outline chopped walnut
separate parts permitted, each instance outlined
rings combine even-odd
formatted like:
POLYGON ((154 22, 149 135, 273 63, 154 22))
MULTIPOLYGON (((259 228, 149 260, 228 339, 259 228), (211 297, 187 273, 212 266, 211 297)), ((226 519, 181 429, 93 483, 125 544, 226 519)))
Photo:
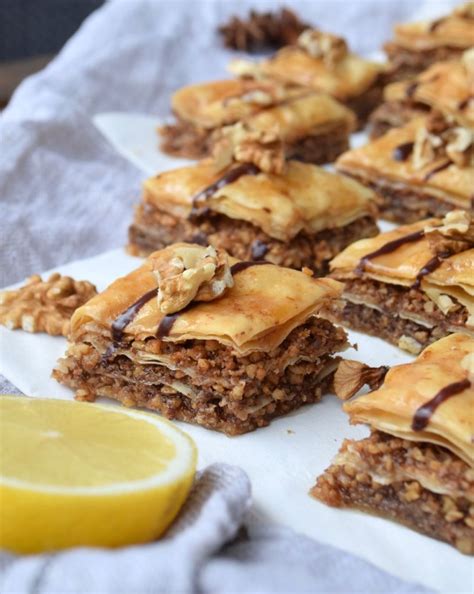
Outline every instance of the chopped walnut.
POLYGON ((453 253, 457 253, 469 248, 474 241, 474 221, 471 214, 467 211, 459 210, 454 210, 446 214, 442 221, 441 225, 432 225, 425 227, 424 231, 425 235, 428 239, 431 248, 437 253, 449 251, 453 253))
POLYGON ((366 383, 373 390, 377 389, 381 385, 388 370, 387 366, 375 367, 369 367, 369 366, 354 360, 342 360, 337 369, 334 376, 334 389, 337 396, 342 400, 346 400, 354 396, 366 383))
POLYGON ((258 63, 247 60, 241 59, 231 60, 227 68, 235 76, 241 78, 251 78, 256 80, 261 79, 265 79, 265 76, 262 72, 260 67, 258 63))
POLYGON ((335 35, 314 29, 307 29, 300 34, 297 43, 299 47, 307 52, 311 56, 315 58, 322 58, 325 64, 328 68, 332 69, 336 66, 338 62, 346 56, 348 52, 348 48, 344 39, 335 35))
POLYGON ((452 120, 444 116, 439 112, 434 111, 430 116, 425 119, 424 125, 419 128, 416 135, 412 155, 412 162, 415 169, 422 169, 431 164, 453 163, 460 167, 469 167, 474 166, 474 134, 471 130, 455 125, 452 120))
POLYGON ((233 16, 229 22, 218 29, 224 40, 225 46, 236 50, 253 52, 266 48, 271 48, 275 49, 295 42, 299 34, 310 25, 300 21, 297 15, 292 11, 283 7, 279 12, 270 12, 260 13, 252 10, 246 20, 233 16))
POLYGON ((284 172, 286 162, 283 143, 276 130, 261 131, 248 128, 241 123, 223 128, 220 132, 220 139, 215 143, 213 151, 216 168, 220 170, 230 165, 233 160, 242 163, 251 163, 256 165, 262 172, 280 174, 284 172))
POLYGON ((156 262, 154 270, 158 280, 158 304, 162 313, 169 314, 182 310, 192 301, 210 301, 223 295, 226 290, 233 286, 233 280, 229 265, 227 253, 209 246, 204 250, 191 245, 184 246, 176 246, 173 257, 169 260, 156 262))
POLYGON ((414 355, 418 355, 422 349, 422 345, 418 341, 412 337, 406 335, 402 335, 398 341, 398 347, 414 355))
POLYGON ((0 323, 10 329, 22 329, 28 332, 44 332, 51 335, 60 335, 67 336, 69 328, 69 322, 75 310, 97 294, 96 287, 87 281, 76 281, 70 277, 54 273, 44 282, 39 275, 33 275, 27 279, 26 285, 16 290, 0 292, 0 323))

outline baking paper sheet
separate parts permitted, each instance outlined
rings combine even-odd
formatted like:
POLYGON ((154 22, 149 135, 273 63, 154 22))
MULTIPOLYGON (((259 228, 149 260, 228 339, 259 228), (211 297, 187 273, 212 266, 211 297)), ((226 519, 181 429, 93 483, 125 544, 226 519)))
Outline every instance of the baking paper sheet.
MULTIPOLYGON (((395 523, 357 512, 329 508, 310 497, 308 493, 318 475, 328 466, 344 438, 361 438, 369 433, 364 426, 350 426, 337 398, 328 394, 321 403, 307 406, 285 417, 273 421, 270 426, 246 435, 233 438, 195 426, 176 423, 192 436, 198 446, 200 467, 219 461, 241 466, 249 475, 253 485, 254 511, 259 518, 284 524, 314 539, 331 544, 367 559, 393 574, 444 592, 470 592, 472 588, 472 560, 447 545, 421 535, 395 523)), ((50 378, 51 371, 66 346, 66 339, 39 334, 33 335, 0 327, 0 372, 24 393, 35 397, 72 398, 72 392, 50 378)), ((124 114, 107 114, 96 118, 96 124, 120 152, 148 174, 179 165, 184 160, 170 159, 157 151, 155 130, 158 119, 124 114)), ((59 267, 55 270, 79 279, 87 279, 103 289, 118 276, 125 274, 139 265, 140 260, 127 255, 123 250, 114 250, 98 256, 59 267)), ((358 350, 350 349, 345 356, 373 365, 394 365, 409 362, 412 357, 380 340, 349 331, 350 341, 358 344, 358 350)), ((364 139, 359 136, 353 140, 360 142, 364 139)))

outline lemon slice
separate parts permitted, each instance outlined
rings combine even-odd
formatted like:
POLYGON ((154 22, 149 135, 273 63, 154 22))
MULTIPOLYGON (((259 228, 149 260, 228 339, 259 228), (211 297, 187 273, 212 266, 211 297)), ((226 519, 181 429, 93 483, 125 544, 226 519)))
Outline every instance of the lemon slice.
POLYGON ((196 467, 196 449, 191 439, 169 422, 156 415, 127 409, 69 401, 8 396, 0 396, 0 547, 22 553, 30 553, 82 545, 115 547, 128 544, 149 541, 161 535, 174 519, 189 493, 196 467))

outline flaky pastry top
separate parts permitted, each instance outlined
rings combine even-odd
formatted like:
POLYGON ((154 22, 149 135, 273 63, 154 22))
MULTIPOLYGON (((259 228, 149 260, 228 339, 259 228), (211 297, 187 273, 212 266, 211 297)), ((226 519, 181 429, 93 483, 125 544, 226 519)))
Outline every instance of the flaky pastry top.
POLYGON ((453 163, 448 166, 437 170, 437 163, 428 161, 421 167, 414 161, 412 154, 403 159, 397 159, 397 153, 399 149, 415 143, 420 130, 425 127, 425 118, 415 118, 403 127, 395 128, 378 138, 359 148, 350 150, 342 154, 336 162, 336 169, 369 180, 385 179, 420 187, 423 192, 431 194, 453 204, 457 208, 471 209, 472 190, 474 186, 474 167, 470 166, 460 167, 453 163))
POLYGON ((410 100, 439 110, 444 113, 453 117, 463 126, 469 126, 474 128, 474 85, 468 74, 465 64, 460 60, 451 60, 449 61, 435 63, 413 80, 396 82, 386 86, 384 90, 384 99, 389 102, 410 100))
MULTIPOLYGON (((257 226, 270 236, 283 241, 289 240, 303 230, 312 233, 328 228, 344 226, 361 217, 374 214, 374 193, 354 180, 327 171, 315 165, 289 160, 282 175, 260 172, 256 174, 242 175, 232 182, 224 185, 205 200, 197 200, 197 206, 225 215, 233 219, 246 221, 257 226)), ((145 181, 143 201, 180 218, 189 217, 193 207, 193 198, 227 174, 229 170, 217 173, 212 162, 203 161, 196 165, 166 172, 145 181)))
POLYGON ((350 416, 351 423, 367 423, 373 428, 392 435, 413 441, 434 443, 445 447, 461 458, 469 465, 474 466, 474 353, 474 338, 457 333, 440 340, 427 347, 412 363, 396 366, 389 370, 381 388, 344 404, 344 409, 350 416), (453 394, 443 398, 442 390, 453 394), (445 390, 449 386, 453 386, 452 390, 445 390))
MULTIPOLYGON (((198 340, 215 340, 234 349, 241 354, 262 350, 269 351, 279 345, 293 329, 304 323, 309 317, 314 315, 330 300, 339 296, 342 285, 331 279, 317 279, 302 272, 269 264, 256 265, 252 263, 236 270, 237 259, 229 258, 233 281, 224 294, 208 302, 194 301, 184 309, 173 314, 172 325, 163 340, 177 342, 193 339, 198 340)), ((204 254, 206 248, 191 244, 176 244, 151 254, 139 268, 112 283, 108 288, 76 311, 71 322, 71 340, 78 340, 89 333, 113 334, 113 323, 146 294, 152 294, 124 328, 120 341, 126 343, 134 339, 141 340, 158 335, 158 330, 165 316, 161 310, 157 293, 158 282, 155 270, 174 258, 176 250, 190 249, 204 254)))
MULTIPOLYGON (((441 47, 468 48, 473 45, 474 33, 474 18, 461 14, 462 10, 456 9, 452 14, 434 21, 423 21, 400 24, 394 28, 394 40, 396 44, 409 50, 418 51, 434 49, 441 47)), ((472 5, 473 2, 466 4, 466 12, 470 11, 468 4, 472 5)))
POLYGON ((258 129, 278 127, 281 135, 286 141, 306 135, 314 129, 341 122, 347 124, 348 128, 354 128, 355 119, 353 113, 330 96, 311 92, 304 88, 288 87, 269 81, 258 81, 251 79, 233 79, 192 85, 182 88, 174 94, 172 101, 172 109, 179 118, 196 126, 210 130, 239 121, 244 121, 258 129))
POLYGON ((255 75, 266 77, 282 82, 308 87, 328 94, 342 101, 346 101, 363 93, 372 86, 377 78, 384 69, 382 64, 369 61, 353 54, 349 53, 337 62, 333 67, 328 67, 323 58, 317 58, 312 56, 300 47, 285 47, 269 59, 255 65, 253 71, 255 75))

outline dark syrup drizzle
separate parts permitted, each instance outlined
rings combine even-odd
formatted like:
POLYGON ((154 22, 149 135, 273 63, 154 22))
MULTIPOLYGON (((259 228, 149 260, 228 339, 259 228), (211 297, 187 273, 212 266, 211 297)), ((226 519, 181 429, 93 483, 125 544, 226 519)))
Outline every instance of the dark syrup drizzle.
POLYGON ((259 168, 253 164, 248 163, 244 163, 228 171, 213 183, 208 186, 193 196, 192 201, 192 208, 189 217, 191 219, 200 216, 205 213, 208 209, 199 206, 199 203, 205 201, 223 187, 235 181, 244 175, 255 175, 260 172, 259 168))
POLYGON ((417 289, 421 286, 421 281, 424 277, 432 272, 438 268, 443 262, 443 260, 447 258, 452 255, 450 251, 443 251, 436 255, 428 261, 418 273, 414 282, 411 288, 417 289))
POLYGON ((470 95, 468 96, 458 104, 458 109, 462 111, 463 110, 467 107, 471 99, 473 99, 473 97, 474 96, 470 95))
POLYGON ((440 405, 451 397, 458 394, 471 386, 470 380, 466 378, 467 379, 452 383, 442 389, 430 400, 417 409, 413 418, 412 425, 413 431, 421 431, 427 426, 433 414, 440 405))
POLYGON ((405 161, 409 156, 412 152, 414 147, 414 142, 406 142, 394 148, 392 155, 393 159, 397 161, 405 161))
POLYGON ((440 171, 441 171, 449 167, 452 163, 450 160, 439 165, 425 175, 424 180, 427 181, 434 175, 440 171))
MULTIPOLYGON (((168 336, 175 322, 180 315, 188 311, 197 303, 192 301, 189 305, 182 310, 178 312, 164 316, 159 323, 156 336, 161 339, 168 336)), ((260 265, 268 265, 273 263, 266 261, 240 261, 231 266, 231 273, 234 275, 250 267, 260 265)))
POLYGON ((446 17, 442 17, 432 21, 428 29, 429 32, 434 32, 439 25, 443 23, 446 19, 446 17))
POLYGON ((416 81, 408 85, 408 86, 405 91, 405 94, 407 98, 412 98, 416 91, 420 83, 416 81))
POLYGON ((355 271, 358 274, 362 274, 364 270, 366 263, 372 259, 382 255, 386 255, 395 251, 404 244, 415 242, 424 237, 424 230, 420 230, 410 234, 391 241, 363 257, 360 261, 355 271))
POLYGON ((130 323, 131 323, 143 306, 154 297, 156 297, 159 289, 156 287, 147 292, 123 312, 117 318, 112 324, 111 328, 113 341, 115 346, 119 344, 122 340, 125 328, 130 323))

